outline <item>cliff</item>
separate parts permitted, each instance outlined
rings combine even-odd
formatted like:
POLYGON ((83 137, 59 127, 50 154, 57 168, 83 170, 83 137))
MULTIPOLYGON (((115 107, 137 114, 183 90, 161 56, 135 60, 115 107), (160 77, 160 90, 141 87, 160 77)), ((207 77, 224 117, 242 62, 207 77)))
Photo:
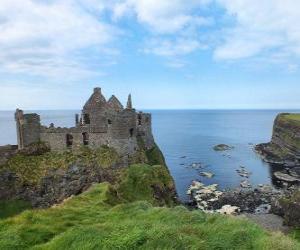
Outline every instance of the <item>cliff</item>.
POLYGON ((74 150, 62 152, 35 152, 27 152, 20 151, 11 157, 2 165, 0 165, 0 201, 11 199, 28 201, 34 207, 48 207, 54 204, 58 204, 68 197, 82 193, 86 190, 94 183, 109 182, 114 189, 116 195, 115 199, 125 200, 139 191, 128 184, 131 181, 148 195, 154 198, 156 205, 169 205, 176 202, 176 194, 174 182, 165 164, 163 156, 159 149, 156 145, 149 150, 140 145, 139 150, 136 155, 129 158, 130 166, 124 164, 123 157, 113 148, 103 146, 95 150, 88 147, 83 147, 78 150, 74 150), (130 195, 124 194, 123 190, 130 187, 134 193, 128 192, 130 195))
POLYGON ((277 116, 274 122, 273 128, 273 132, 271 142, 259 144, 255 147, 256 151, 260 153, 263 157, 266 162, 278 164, 289 167, 296 167, 300 166, 300 114, 296 114, 282 113, 277 116))

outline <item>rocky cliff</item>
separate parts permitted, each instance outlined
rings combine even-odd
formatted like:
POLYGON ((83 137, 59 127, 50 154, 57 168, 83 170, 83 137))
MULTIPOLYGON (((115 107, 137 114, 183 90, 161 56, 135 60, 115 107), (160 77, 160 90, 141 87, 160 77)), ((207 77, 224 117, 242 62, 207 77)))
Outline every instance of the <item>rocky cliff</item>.
POLYGON ((273 133, 272 137, 271 142, 267 143, 257 144, 255 148, 257 152, 261 154, 266 162, 278 164, 282 165, 286 167, 300 167, 300 114, 280 113, 276 118, 273 127, 273 133))
POLYGON ((129 159, 130 166, 126 165, 115 149, 103 146, 96 150, 93 150, 87 147, 83 147, 77 151, 53 152, 39 152, 38 154, 18 152, 6 160, 4 164, 0 165, 0 201, 12 199, 23 200, 30 202, 33 207, 47 207, 61 202, 70 196, 79 194, 86 190, 94 183, 109 182, 115 191, 115 195, 114 199, 123 201, 130 200, 124 193, 124 189, 133 197, 138 191, 133 189, 142 181, 139 189, 144 189, 146 194, 154 199, 154 204, 162 205, 171 204, 175 201, 176 192, 173 180, 165 164, 163 156, 156 144, 153 148, 147 149, 140 146, 138 153, 129 159), (133 183, 134 187, 131 186, 127 183, 133 183), (140 175, 135 175, 139 170, 140 175))

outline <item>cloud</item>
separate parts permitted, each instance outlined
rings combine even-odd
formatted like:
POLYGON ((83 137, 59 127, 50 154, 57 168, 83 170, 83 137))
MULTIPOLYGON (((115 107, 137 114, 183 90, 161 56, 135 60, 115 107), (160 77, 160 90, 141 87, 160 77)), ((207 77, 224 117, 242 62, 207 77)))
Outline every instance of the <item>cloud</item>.
POLYGON ((1 0, 0 9, 0 48, 1 52, 0 57, 0 68, 2 72, 35 74, 39 74, 49 76, 54 76, 58 74, 89 74, 91 71, 88 66, 82 63, 88 60, 82 60, 86 57, 95 52, 101 55, 107 55, 109 46, 118 32, 116 28, 105 22, 100 18, 105 7, 101 2, 92 0, 84 1, 69 0, 63 1, 54 0, 50 1, 18 0, 1 0), (89 54, 87 50, 91 51, 89 54))
POLYGON ((211 19, 205 17, 195 13, 195 9, 196 10, 207 5, 211 0, 190 0, 188 3, 184 0, 165 0, 161 1, 147 0, 126 0, 124 1, 119 1, 119 3, 115 4, 113 8, 114 16, 117 19, 122 17, 127 14, 135 15, 140 23, 147 25, 150 29, 154 32, 165 34, 170 34, 181 31, 183 29, 189 26, 199 26, 206 25, 211 23, 211 19))
POLYGON ((234 60, 256 56, 259 56, 266 53, 270 55, 277 54, 285 54, 287 58, 295 56, 300 57, 300 26, 296 24, 300 23, 300 2, 293 0, 254 0, 250 1, 246 0, 216 0, 224 9, 227 15, 234 19, 234 24, 223 31, 223 39, 219 42, 219 46, 215 50, 214 57, 219 60, 234 60))

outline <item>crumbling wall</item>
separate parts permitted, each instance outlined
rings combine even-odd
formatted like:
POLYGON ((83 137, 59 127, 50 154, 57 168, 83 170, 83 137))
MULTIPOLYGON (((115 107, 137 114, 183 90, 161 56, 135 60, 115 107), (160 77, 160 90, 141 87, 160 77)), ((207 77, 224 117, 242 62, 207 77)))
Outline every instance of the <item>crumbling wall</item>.
POLYGON ((136 120, 138 136, 139 136, 142 138, 146 148, 149 149, 153 147, 154 147, 155 144, 152 132, 152 118, 150 113, 143 113, 141 112, 136 115, 136 120))

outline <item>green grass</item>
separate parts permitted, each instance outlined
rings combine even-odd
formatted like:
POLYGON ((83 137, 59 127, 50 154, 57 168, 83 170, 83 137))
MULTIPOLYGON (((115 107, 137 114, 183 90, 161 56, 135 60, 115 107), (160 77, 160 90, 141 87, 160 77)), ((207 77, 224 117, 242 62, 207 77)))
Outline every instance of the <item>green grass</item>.
POLYGON ((27 209, 30 209, 31 207, 30 203, 20 200, 11 200, 9 201, 0 201, 0 219, 7 218, 15 215, 18 214, 27 209))
POLYGON ((113 187, 114 191, 113 202, 112 200, 111 204, 116 204, 122 202, 130 202, 140 200, 146 201, 151 203, 155 205, 164 206, 171 206, 175 204, 174 194, 175 188, 174 183, 172 178, 169 173, 166 167, 159 165, 151 166, 144 164, 138 164, 128 167, 121 177, 119 182, 113 187))
POLYGON ((9 170, 14 172, 18 176, 20 183, 18 184, 34 185, 38 185, 41 179, 42 178, 47 175, 47 172, 52 169, 61 169, 66 170, 72 163, 77 162, 83 165, 90 166, 97 166, 104 169, 108 168, 119 161, 119 157, 116 151, 112 148, 105 146, 103 146, 98 149, 94 150, 87 147, 83 147, 76 151, 54 152, 48 152, 43 154, 37 155, 27 155, 20 153, 13 157, 4 165, 0 166, 0 170, 9 170))
POLYGON ((233 249, 290 249, 300 249, 300 245, 290 238, 281 234, 267 233, 255 224, 245 220, 217 215, 206 215, 198 211, 192 212, 181 206, 172 208, 160 207, 153 207, 150 202, 139 201, 112 206, 107 202, 110 190, 109 183, 95 184, 86 192, 78 196, 74 197, 55 207, 43 210, 36 210, 26 211, 12 218, 0 221, 0 249, 76 249, 209 249, 233 249))
POLYGON ((285 117, 292 120, 299 121, 300 123, 300 114, 293 113, 295 114, 291 114, 285 115, 285 117))

